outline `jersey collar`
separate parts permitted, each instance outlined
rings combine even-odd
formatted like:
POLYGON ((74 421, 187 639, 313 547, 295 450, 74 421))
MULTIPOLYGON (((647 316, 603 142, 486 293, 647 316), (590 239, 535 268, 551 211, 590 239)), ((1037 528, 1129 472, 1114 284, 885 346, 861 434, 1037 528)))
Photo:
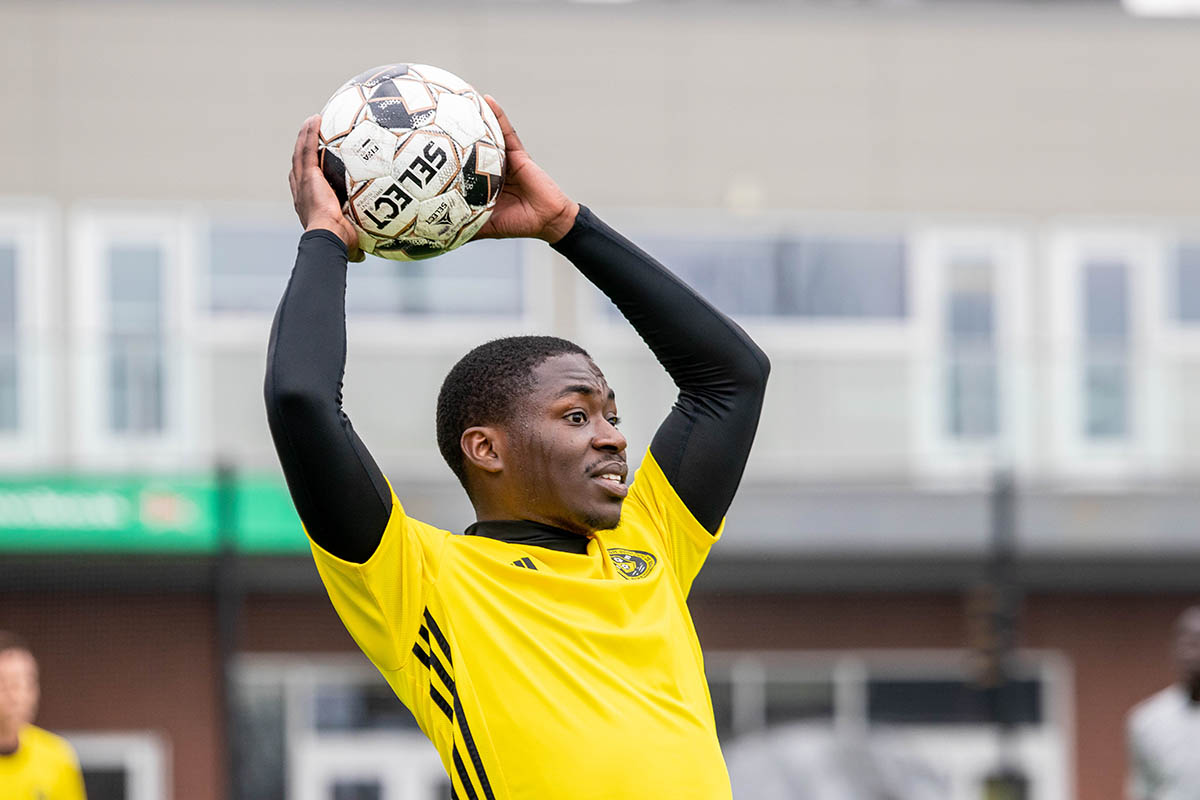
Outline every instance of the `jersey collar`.
POLYGON ((464 534, 481 536, 515 544, 541 547, 562 552, 577 554, 586 554, 589 538, 552 526, 537 522, 520 520, 490 520, 473 523, 465 529, 464 534))

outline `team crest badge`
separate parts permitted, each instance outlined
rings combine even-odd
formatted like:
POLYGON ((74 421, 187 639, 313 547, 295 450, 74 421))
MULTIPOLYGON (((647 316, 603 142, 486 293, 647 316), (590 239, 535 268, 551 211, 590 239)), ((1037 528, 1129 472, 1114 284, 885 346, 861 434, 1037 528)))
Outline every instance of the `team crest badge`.
POLYGON ((608 550, 609 555, 621 576, 627 579, 638 579, 646 576, 656 564, 658 558, 649 552, 619 548, 613 548, 608 550))

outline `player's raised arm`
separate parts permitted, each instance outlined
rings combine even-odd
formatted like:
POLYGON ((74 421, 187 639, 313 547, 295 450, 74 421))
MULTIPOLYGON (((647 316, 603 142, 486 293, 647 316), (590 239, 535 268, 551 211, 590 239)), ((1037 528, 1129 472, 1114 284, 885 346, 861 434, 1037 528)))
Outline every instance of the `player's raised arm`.
POLYGON ((270 429, 296 508, 311 538, 338 558, 361 563, 369 558, 380 541, 391 511, 391 492, 381 472, 342 410, 342 380, 346 358, 345 293, 348 256, 358 256, 356 233, 343 216, 336 197, 317 165, 317 135, 319 116, 307 119, 298 136, 289 178, 295 209, 306 231, 301 238, 295 267, 274 319, 267 358, 265 398, 270 429))
POLYGON ((758 423, 770 365, 766 355, 741 328, 647 254, 577 204, 571 202, 529 157, 503 110, 489 97, 504 134, 510 171, 496 210, 481 236, 536 235, 548 241, 616 304, 670 375, 680 391, 676 403, 654 436, 650 450, 669 482, 699 522, 710 532, 716 533, 739 484, 758 423), (545 220, 539 229, 534 220, 545 220))

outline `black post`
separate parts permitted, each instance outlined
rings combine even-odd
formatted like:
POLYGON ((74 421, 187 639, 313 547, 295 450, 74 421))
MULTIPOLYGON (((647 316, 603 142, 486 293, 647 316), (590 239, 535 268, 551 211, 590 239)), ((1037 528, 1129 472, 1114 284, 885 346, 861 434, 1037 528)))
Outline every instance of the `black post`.
POLYGON ((235 469, 228 462, 219 462, 216 471, 216 518, 218 549, 214 579, 214 591, 217 641, 219 702, 221 706, 219 717, 223 728, 224 750, 222 754, 227 800, 239 800, 239 777, 240 772, 236 702, 233 677, 234 661, 239 648, 242 589, 238 572, 237 533, 237 478, 235 469))
POLYGON ((989 715, 996 728, 1001 759, 996 769, 985 778, 984 793, 985 800, 1026 800, 1029 793, 1029 782, 1018 766, 1013 750, 1013 739, 1018 721, 1017 685, 1012 679, 1012 662, 1016 648, 1019 607, 1021 600, 1016 567, 1016 495, 1013 477, 1008 471, 999 470, 994 474, 991 495, 991 549, 987 572, 984 611, 987 629, 984 676, 982 682, 988 701, 989 715))

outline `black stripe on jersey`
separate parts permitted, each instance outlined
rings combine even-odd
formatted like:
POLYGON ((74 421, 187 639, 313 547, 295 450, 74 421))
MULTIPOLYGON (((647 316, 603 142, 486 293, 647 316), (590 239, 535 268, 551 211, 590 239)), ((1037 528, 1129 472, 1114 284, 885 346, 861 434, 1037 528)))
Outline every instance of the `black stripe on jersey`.
POLYGON ((450 800, 459 800, 457 793, 452 782, 451 784, 451 789, 450 800))
POLYGON ((458 751, 457 744, 452 749, 452 759, 460 780, 468 796, 469 800, 478 800, 478 796, 470 779, 469 775, 458 751))
POLYGON ((435 687, 431 682, 430 689, 430 696, 433 701, 438 707, 447 717, 453 723, 453 710, 450 704, 435 687))
POLYGON ((424 618, 429 628, 445 656, 448 664, 452 667, 453 663, 449 643, 438 626, 434 621, 428 609, 424 610, 424 618))
POLYGON ((430 664, 450 693, 454 695, 456 691, 454 680, 443 665, 435 652, 431 648, 430 655, 430 664))
MULTIPOLYGON (((484 794, 487 800, 496 800, 483 766, 481 757, 465 717, 455 682, 451 677, 446 666, 443 666, 437 652, 431 646, 429 650, 430 665, 437 673, 450 692, 453 702, 452 713, 447 713, 457 725, 484 794)), ((453 670, 453 663, 449 643, 429 611, 425 608, 424 617, 427 627, 445 656, 447 666, 453 670)), ((456 770, 466 792, 469 800, 478 800, 474 787, 470 780, 470 776, 455 744, 452 755, 456 770)), ((431 680, 430 689, 432 698, 445 713, 449 704, 443 707, 444 699, 439 694, 435 696, 436 690, 431 680)))
POLYGON ((430 668, 430 655, 423 650, 418 643, 414 643, 412 652, 419 662, 427 668, 430 668))
POLYGON ((426 626, 422 625, 418 633, 427 645, 429 644, 430 638, 429 632, 426 626))
POLYGON ((470 732, 457 691, 453 694, 455 717, 473 765, 487 800, 495 800, 489 781, 473 738, 470 732))

